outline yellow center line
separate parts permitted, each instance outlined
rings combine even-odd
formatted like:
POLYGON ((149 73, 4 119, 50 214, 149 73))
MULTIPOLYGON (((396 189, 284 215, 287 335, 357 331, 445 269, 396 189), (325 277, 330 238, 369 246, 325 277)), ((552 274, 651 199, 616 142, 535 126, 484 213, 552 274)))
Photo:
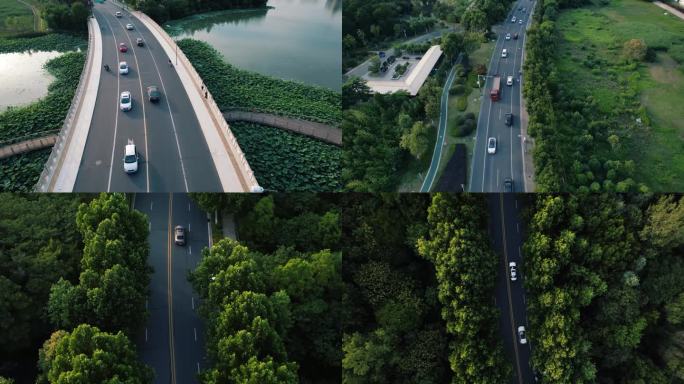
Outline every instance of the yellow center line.
POLYGON ((172 208, 173 194, 169 194, 168 228, 167 236, 168 240, 167 243, 167 289, 168 311, 169 335, 170 363, 171 384, 176 384, 175 356, 174 327, 173 322, 173 305, 172 282, 172 256, 171 252, 172 248, 172 208))
POLYGON ((510 282, 508 275, 508 260, 506 238, 506 233, 504 212, 503 205, 503 195, 501 192, 499 196, 501 219, 502 235, 503 249, 505 261, 508 302, 509 313, 511 321, 510 322, 512 331, 514 351, 516 364, 518 383, 523 384, 520 365, 518 348, 517 345, 517 335, 515 329, 515 321, 513 312, 510 282))

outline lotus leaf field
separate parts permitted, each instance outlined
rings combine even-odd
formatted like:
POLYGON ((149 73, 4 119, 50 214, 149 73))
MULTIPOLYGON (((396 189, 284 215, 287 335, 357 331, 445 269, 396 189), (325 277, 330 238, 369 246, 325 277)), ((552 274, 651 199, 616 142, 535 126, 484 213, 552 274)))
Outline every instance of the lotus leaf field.
POLYGON ((251 110, 299 118, 339 126, 341 119, 341 95, 325 88, 284 80, 239 69, 224 61, 222 55, 207 43, 191 39, 182 39, 177 43, 191 62, 214 97, 219 107, 223 110, 236 109, 251 110))
POLYGON ((340 189, 340 171, 341 151, 338 147, 301 135, 276 128, 249 123, 236 122, 231 124, 231 129, 235 135, 253 170, 260 185, 266 189, 280 191, 332 191, 340 189))
MULTIPOLYGON (((85 52, 70 52, 48 61, 44 66, 56 79, 48 88, 47 96, 34 103, 24 107, 11 108, 0 114, 0 143, 14 138, 26 136, 32 133, 60 129, 70 106, 85 60, 85 52)), ((37 180, 49 153, 49 149, 46 154, 42 151, 20 156, 16 156, 0 161, 0 191, 26 191, 31 189, 37 180)))
POLYGON ((58 33, 52 33, 31 37, 0 38, 0 53, 20 52, 32 50, 35 51, 58 51, 63 52, 77 50, 77 49, 84 50, 87 48, 87 37, 85 34, 81 35, 58 33))

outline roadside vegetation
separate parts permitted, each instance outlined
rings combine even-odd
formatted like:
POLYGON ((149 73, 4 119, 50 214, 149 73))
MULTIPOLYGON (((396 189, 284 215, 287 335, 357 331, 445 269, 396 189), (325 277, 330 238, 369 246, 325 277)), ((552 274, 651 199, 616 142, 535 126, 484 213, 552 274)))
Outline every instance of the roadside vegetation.
POLYGON ((207 348, 210 367, 200 375, 203 383, 331 383, 340 381, 340 329, 342 288, 339 213, 335 195, 298 194, 294 195, 252 195, 230 196, 222 194, 195 194, 194 198, 203 209, 235 212, 239 241, 225 238, 203 251, 203 258, 196 270, 190 274, 190 280, 201 298, 200 312, 207 322, 207 348))
POLYGON ((76 50, 87 50, 87 36, 84 34, 58 33, 50 33, 42 34, 30 37, 12 37, 0 38, 0 53, 22 52, 29 51, 57 51, 64 52, 76 50))
POLYGON ((152 371, 139 363, 132 342, 133 331, 145 317, 145 300, 150 269, 146 264, 148 227, 145 216, 129 209, 127 200, 120 194, 94 196, 73 194, 61 195, 34 194, 26 195, 5 193, 0 195, 0 267, 0 306, 3 310, 3 321, 0 325, 0 358, 10 377, 21 378, 21 382, 58 383, 68 377, 78 377, 87 383, 108 382, 125 376, 130 383, 151 383, 152 371), (42 343, 43 347, 38 357, 36 351, 42 343))
POLYGON ((0 0, 0 27, 0 36, 10 36, 22 33, 33 32, 34 30, 34 17, 30 7, 15 0, 0 0))
POLYGON ((215 0, 204 1, 192 0, 123 0, 123 2, 143 12, 152 18, 160 24, 170 19, 179 19, 183 17, 200 13, 230 9, 242 9, 265 8, 268 0, 243 0, 237 1, 215 0))
MULTIPOLYGON (((45 132, 45 134, 58 132, 61 128, 65 117, 69 109, 85 60, 85 52, 70 52, 48 61, 44 66, 55 78, 48 88, 48 93, 45 97, 34 103, 24 107, 10 108, 0 114, 0 141, 6 144, 17 138, 30 138, 37 133, 45 132)), ((4 176, 0 182, 0 191, 30 191, 36 183, 50 152, 44 150, 18 156, 14 156, 0 161, 0 173, 4 176)))
POLYGON ((257 73, 239 69, 226 62, 218 51, 205 42, 189 39, 181 39, 178 44, 196 69, 222 110, 239 109, 269 113, 325 123, 339 127, 341 117, 340 104, 340 94, 324 88, 275 78, 257 73))
POLYGON ((530 218, 529 234, 523 249, 526 261, 522 266, 528 300, 529 337, 534 346, 532 350, 532 362, 534 369, 541 373, 542 382, 562 384, 591 383, 640 383, 663 384, 684 382, 684 203, 679 196, 651 195, 582 194, 562 196, 536 195, 530 218))
POLYGON ((269 190, 280 191, 335 191, 340 189, 340 170, 341 152, 340 147, 305 136, 274 127, 242 122, 233 122, 230 127, 236 137, 255 175, 261 186, 269 190))
POLYGON ((536 181, 540 191, 608 191, 627 192, 653 190, 675 190, 684 186, 680 176, 684 170, 684 158, 681 151, 681 134, 684 130, 680 119, 673 113, 684 100, 682 96, 684 48, 678 36, 684 33, 684 24, 648 2, 634 0, 541 2, 535 14, 535 24, 528 34, 524 92, 530 117, 529 132, 535 139, 536 181), (581 9, 560 11, 559 7, 572 7, 585 6, 581 9))

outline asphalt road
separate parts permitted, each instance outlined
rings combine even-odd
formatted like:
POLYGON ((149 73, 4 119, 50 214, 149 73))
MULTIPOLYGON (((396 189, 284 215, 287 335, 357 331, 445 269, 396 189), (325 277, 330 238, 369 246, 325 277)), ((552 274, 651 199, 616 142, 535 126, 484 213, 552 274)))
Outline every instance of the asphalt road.
POLYGON ((137 194, 135 198, 135 208, 148 216, 150 224, 150 252, 149 263, 155 269, 151 279, 148 306, 150 314, 146 328, 137 342, 142 361, 152 367, 156 374, 154 383, 163 384, 184 384, 199 383, 196 374, 205 367, 204 328, 198 313, 199 300, 187 278, 189 271, 195 268, 201 257, 201 250, 209 245, 209 234, 206 214, 199 209, 186 194, 151 194, 137 194), (187 242, 185 246, 174 245, 174 230, 175 225, 183 225, 187 231, 187 242))
POLYGON ((515 3, 505 22, 494 28, 498 36, 488 70, 479 117, 469 183, 469 191, 474 192, 502 192, 505 178, 510 177, 514 183, 514 191, 524 191, 523 161, 524 161, 521 135, 520 118, 521 114, 522 58, 526 28, 531 22, 531 12, 535 1, 521 0, 515 3), (489 96, 494 76, 501 76, 501 97, 499 101, 492 102, 489 96), (496 154, 487 154, 487 142, 490 137, 497 138, 496 154), (504 124, 504 113, 513 113, 513 124, 510 128, 504 124), (519 33, 519 39, 504 40, 506 33, 519 33), (514 85, 506 86, 506 78, 509 74, 514 77, 514 85), (524 19, 522 24, 510 22, 513 16, 524 19), (509 52, 506 58, 500 57, 504 48, 509 52), (518 11, 519 6, 526 8, 526 12, 518 11))
POLYGON ((501 256, 497 275, 496 304, 500 311, 500 333, 503 337, 503 343, 505 351, 513 368, 514 375, 509 382, 517 384, 534 383, 533 371, 530 365, 531 343, 529 336, 529 328, 526 315, 526 305, 524 287, 523 263, 521 250, 523 241, 524 229, 521 219, 522 195, 501 194, 488 194, 489 226, 490 236, 494 250, 501 256), (509 262, 516 262, 518 270, 517 281, 511 281, 509 276, 509 262), (525 327, 528 343, 520 344, 517 332, 517 328, 521 325, 525 327))
POLYGON ((123 18, 116 18, 114 13, 121 8, 108 2, 93 5, 93 13, 101 27, 103 43, 103 64, 109 64, 110 72, 102 70, 93 117, 74 189, 83 192, 117 191, 132 192, 180 192, 191 191, 200 192, 221 191, 222 187, 205 139, 187 94, 174 68, 168 65, 169 58, 149 30, 135 18, 123 11, 123 18), (124 148, 130 139, 135 143, 140 156, 138 173, 129 175, 123 171, 124 148), (131 91, 133 103, 132 111, 122 112, 119 108, 119 94, 124 91, 131 91), (162 95, 160 102, 152 104, 143 95, 148 85, 158 85, 162 95), (131 69, 128 75, 119 75, 117 64, 121 61, 126 61, 131 69), (122 42, 128 46, 128 53, 119 52, 118 45, 122 42), (141 48, 136 45, 137 37, 142 37, 145 43, 141 48), (124 28, 127 23, 134 24, 134 30, 129 31, 124 28))

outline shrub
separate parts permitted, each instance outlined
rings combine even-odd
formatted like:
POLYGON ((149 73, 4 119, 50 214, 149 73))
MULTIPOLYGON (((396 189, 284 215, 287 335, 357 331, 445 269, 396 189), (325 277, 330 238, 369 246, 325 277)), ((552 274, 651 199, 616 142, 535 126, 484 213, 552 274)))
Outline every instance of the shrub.
POLYGON ((630 60, 639 61, 644 61, 647 56, 648 47, 643 39, 631 39, 624 43, 623 48, 623 53, 626 58, 630 60))
POLYGON ((470 135, 475 129, 476 128, 476 124, 475 120, 467 119, 462 122, 464 123, 459 127, 457 134, 458 137, 462 137, 470 135))
POLYGON ((450 90, 450 95, 462 95, 465 91, 465 86, 460 84, 456 84, 458 85, 454 85, 450 90))
POLYGON ((465 111, 465 110, 467 107, 467 98, 466 96, 462 96, 457 99, 457 101, 456 106, 459 111, 465 111))

